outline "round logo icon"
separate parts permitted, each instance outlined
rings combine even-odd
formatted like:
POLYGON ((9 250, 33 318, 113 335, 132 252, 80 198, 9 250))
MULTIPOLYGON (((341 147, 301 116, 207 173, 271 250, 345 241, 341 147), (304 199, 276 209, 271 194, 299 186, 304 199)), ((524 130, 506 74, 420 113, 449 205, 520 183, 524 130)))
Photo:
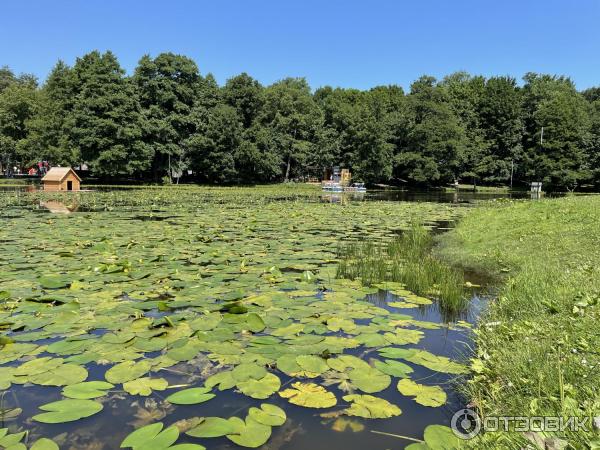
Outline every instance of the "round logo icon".
POLYGON ((481 430, 481 421, 476 412, 470 409, 461 409, 454 414, 451 420, 451 428, 454 434, 461 439, 467 440, 477 436, 481 430))

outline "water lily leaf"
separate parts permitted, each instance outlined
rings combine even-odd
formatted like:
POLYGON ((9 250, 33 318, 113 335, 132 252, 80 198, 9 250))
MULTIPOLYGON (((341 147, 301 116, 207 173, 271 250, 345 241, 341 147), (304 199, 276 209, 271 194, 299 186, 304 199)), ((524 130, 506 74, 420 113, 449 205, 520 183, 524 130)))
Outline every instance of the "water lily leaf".
POLYGON ((19 377, 23 376, 24 377, 31 376, 43 373, 56 368, 63 364, 64 360, 60 358, 43 357, 41 358, 33 359, 22 364, 14 370, 13 375, 19 377))
POLYGON ((221 391, 233 388, 236 384, 236 380, 232 377, 232 371, 223 371, 215 374, 206 379, 205 386, 211 388, 218 385, 218 389, 221 391))
POLYGON ((374 362, 374 366, 380 371, 391 376, 402 378, 407 378, 409 374, 413 372, 413 368, 401 362, 389 359, 387 359, 383 362, 378 360, 374 362))
POLYGON ((114 388, 113 384, 102 381, 90 381, 66 386, 62 392, 63 396, 75 399, 91 399, 107 395, 107 390, 114 388))
POLYGON ((400 328, 396 328, 395 333, 385 333, 384 338, 390 343, 396 345, 417 344, 421 339, 424 335, 423 331, 400 328))
POLYGON ((391 384, 391 379, 389 375, 383 373, 376 369, 369 366, 368 368, 363 367, 354 369, 349 372, 349 376, 352 383, 355 387, 366 393, 373 393, 381 391, 387 388, 391 384))
POLYGON ((205 417, 200 424, 185 433, 191 436, 201 438, 208 438, 224 436, 235 432, 236 428, 229 420, 218 417, 205 417))
POLYGON ((463 447, 464 441, 458 438, 449 427, 438 425, 428 425, 424 432, 424 440, 430 450, 457 450, 463 447))
POLYGON ((365 427, 363 424, 355 420, 351 420, 343 417, 338 417, 334 422, 331 427, 332 430, 338 432, 345 432, 347 429, 355 433, 364 431, 365 427))
POLYGON ((216 394, 210 393, 210 388, 206 387, 198 387, 196 388, 191 388, 182 390, 175 393, 167 397, 166 400, 173 404, 188 405, 202 403, 207 401, 215 397, 216 394))
POLYGON ((369 395, 347 395, 342 398, 348 402, 352 402, 351 406, 345 410, 345 414, 352 416, 375 419, 380 418, 387 418, 400 415, 402 410, 386 400, 369 395))
POLYGON ((71 281, 64 277, 60 276, 44 276, 39 279, 40 286, 45 289, 57 289, 61 288, 70 287, 71 281))
POLYGON ((431 370, 439 372, 455 374, 460 374, 467 373, 468 371, 467 367, 461 364, 455 362, 444 356, 438 356, 424 350, 418 350, 412 355, 405 357, 406 360, 423 366, 431 370))
POLYGON ((244 363, 237 366, 232 370, 231 375, 236 382, 247 381, 245 380, 253 379, 257 380, 263 378, 267 373, 266 368, 255 363, 244 363))
POLYGON ((30 448, 30 450, 59 450, 59 446, 53 441, 51 439, 45 438, 41 438, 36 441, 33 444, 30 448))
POLYGON ((313 383, 308 383, 296 382, 292 384, 292 388, 281 391, 279 395, 284 398, 287 398, 289 402, 297 405, 312 408, 328 408, 336 405, 337 401, 335 395, 322 387, 313 383))
POLYGON ((403 379, 398 382, 397 387, 401 394, 414 397, 416 402, 424 406, 437 407, 443 405, 446 401, 446 393, 438 386, 432 386, 420 385, 409 379, 403 379))
POLYGON ((146 396, 150 395, 154 391, 161 391, 165 390, 168 386, 168 382, 163 378, 156 378, 145 377, 123 383, 123 389, 127 392, 132 395, 137 395, 146 396))
POLYGON ((67 363, 69 364, 62 364, 57 367, 45 372, 29 376, 29 381, 36 384, 47 386, 63 386, 75 384, 83 382, 88 376, 88 372, 84 367, 74 364, 67 363))
POLYGON ((32 420, 45 423, 61 423, 74 421, 83 418, 91 416, 103 410, 103 404, 91 400, 77 399, 67 399, 46 404, 39 407, 42 410, 47 412, 33 416, 32 420))
POLYGON ((352 319, 336 318, 332 318, 327 321, 327 328, 332 331, 335 332, 342 330, 348 332, 353 331, 356 327, 356 325, 352 319))
POLYGON ((367 362, 355 356, 351 355, 341 355, 336 358, 331 358, 327 360, 327 364, 334 370, 339 372, 343 372, 349 369, 353 369, 360 368, 367 369, 370 367, 367 362))
POLYGON ((5 448, 10 448, 14 446, 18 445, 23 438, 27 432, 19 432, 11 434, 7 434, 7 430, 5 427, 4 435, 0 439, 0 447, 5 448))
POLYGON ((159 422, 142 427, 129 434, 121 443, 120 448, 130 448, 134 450, 157 449, 167 449, 179 438, 179 431, 175 425, 163 430, 163 424, 159 422))
POLYGON ((385 358, 400 359, 406 359, 416 354, 417 349, 405 349, 393 347, 387 347, 378 350, 379 354, 385 358))
POLYGON ((299 323, 294 323, 287 326, 275 329, 271 334, 274 336, 284 337, 287 336, 292 336, 301 333, 304 329, 304 325, 299 323))
POLYGON ((277 359, 277 368, 287 375, 294 377, 298 375, 303 370, 296 361, 296 356, 291 354, 283 355, 277 359))
POLYGON ((151 370, 152 366, 152 362, 147 360, 143 360, 138 362, 132 361, 125 361, 115 365, 105 372, 105 379, 110 383, 115 384, 124 383, 141 377, 151 370))
POLYGON ((244 394, 250 397, 258 399, 265 399, 267 398, 280 389, 281 385, 280 379, 275 374, 267 373, 264 377, 259 380, 250 379, 246 381, 238 382, 236 387, 244 394))
POLYGON ((259 447, 267 442, 271 435, 271 427, 257 422, 248 416, 243 426, 236 434, 230 434, 226 435, 227 438, 236 444, 245 447, 254 448, 259 447))
POLYGON ((262 332, 266 326, 262 318, 258 314, 254 313, 248 313, 246 317, 246 322, 247 329, 255 333, 262 332))
POLYGON ((249 411, 248 416, 257 422, 265 425, 272 426, 279 426, 284 424, 286 420, 286 416, 285 411, 280 408, 276 406, 271 404, 264 403, 260 405, 260 409, 255 407, 251 407, 249 411))
POLYGON ((312 355, 301 355, 296 357, 296 362, 302 370, 297 374, 310 378, 314 378, 318 376, 329 369, 327 362, 322 358, 318 356, 312 355))
POLYGON ((377 347, 387 345, 389 345, 389 341, 385 339, 383 335, 376 333, 363 333, 356 336, 355 335, 355 339, 360 343, 368 347, 377 347))

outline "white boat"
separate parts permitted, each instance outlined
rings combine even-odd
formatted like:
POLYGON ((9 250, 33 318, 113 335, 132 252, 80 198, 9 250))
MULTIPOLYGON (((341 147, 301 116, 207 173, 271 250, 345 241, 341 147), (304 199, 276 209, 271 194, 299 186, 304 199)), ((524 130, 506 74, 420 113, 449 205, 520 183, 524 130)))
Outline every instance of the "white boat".
POLYGON ((365 193, 367 190, 364 183, 362 183, 356 182, 358 183, 353 183, 349 186, 347 186, 343 188, 344 192, 352 192, 365 193))

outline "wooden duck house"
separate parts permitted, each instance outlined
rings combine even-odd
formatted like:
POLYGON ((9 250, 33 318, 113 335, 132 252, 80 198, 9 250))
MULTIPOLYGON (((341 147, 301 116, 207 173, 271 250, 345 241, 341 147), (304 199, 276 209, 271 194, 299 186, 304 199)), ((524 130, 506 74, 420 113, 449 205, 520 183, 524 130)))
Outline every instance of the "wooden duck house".
POLYGON ((42 179, 43 186, 45 191, 79 191, 80 187, 81 179, 71 167, 52 167, 42 179))

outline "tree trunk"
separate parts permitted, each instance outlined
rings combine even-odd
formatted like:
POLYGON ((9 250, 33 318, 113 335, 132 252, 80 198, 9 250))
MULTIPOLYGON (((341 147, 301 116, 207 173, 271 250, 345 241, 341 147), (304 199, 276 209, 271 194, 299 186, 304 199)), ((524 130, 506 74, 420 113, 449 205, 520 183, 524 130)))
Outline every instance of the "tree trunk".
POLYGON ((289 155, 288 158, 287 162, 287 166, 285 176, 284 182, 285 180, 286 184, 289 180, 289 176, 291 165, 291 155, 289 155))

